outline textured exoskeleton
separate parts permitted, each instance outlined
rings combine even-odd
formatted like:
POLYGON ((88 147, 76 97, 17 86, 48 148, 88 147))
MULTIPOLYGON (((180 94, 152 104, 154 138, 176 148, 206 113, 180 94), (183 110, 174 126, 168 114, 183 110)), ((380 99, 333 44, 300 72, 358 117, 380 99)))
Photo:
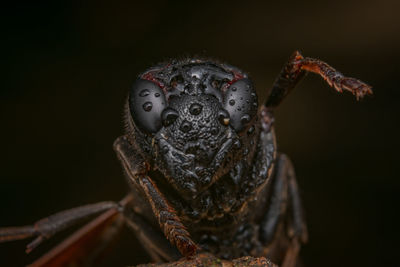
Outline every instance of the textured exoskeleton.
POLYGON ((0 230, 0 240, 23 238, 34 235, 39 236, 27 249, 32 249, 44 239, 82 218, 110 209, 120 211, 154 261, 171 261, 179 259, 182 255, 190 257, 200 251, 209 252, 220 258, 231 259, 249 255, 257 257, 265 256, 281 266, 289 267, 296 265, 301 244, 307 241, 307 230, 292 163, 286 155, 277 152, 273 123, 273 111, 307 71, 318 73, 337 91, 349 90, 359 98, 372 92, 369 86, 353 78, 347 78, 322 61, 302 57, 299 52, 295 52, 278 77, 265 104, 259 106, 256 91, 248 75, 235 67, 207 60, 195 59, 174 60, 154 66, 140 75, 130 90, 125 107, 126 133, 115 141, 114 148, 122 164, 132 190, 127 199, 118 204, 110 202, 94 204, 60 213, 25 228, 8 228, 0 230))

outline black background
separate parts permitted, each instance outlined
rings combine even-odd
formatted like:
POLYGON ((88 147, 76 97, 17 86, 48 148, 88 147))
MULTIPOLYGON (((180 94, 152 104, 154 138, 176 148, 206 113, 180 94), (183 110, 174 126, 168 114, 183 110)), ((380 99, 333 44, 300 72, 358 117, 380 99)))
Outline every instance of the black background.
MULTIPOLYGON (((349 92, 341 95, 330 89, 319 77, 310 74, 283 103, 276 112, 276 129, 280 151, 287 153, 294 162, 307 214, 310 238, 301 253, 306 266, 398 266, 396 255, 399 250, 399 176, 395 170, 399 157, 399 107, 400 5, 398 1, 369 1, 288 1, 249 5, 243 2, 195 1, 188 3, 164 1, 128 4, 100 1, 64 5, 43 3, 19 4, 1 8, 1 33, 0 148, 0 226, 23 225, 60 210, 91 202, 120 199, 127 191, 120 166, 112 150, 113 140, 122 133, 122 108, 128 89, 138 73, 153 64, 168 58, 186 55, 210 56, 237 66, 249 73, 257 88, 260 100, 264 99, 274 79, 292 52, 298 48, 305 56, 320 58, 346 74, 363 80, 373 86, 375 95, 358 102, 349 92)), ((118 266, 146 262, 146 258, 130 232, 125 231, 104 265, 118 266)), ((19 266, 31 262, 58 241, 48 242, 31 255, 24 255, 25 241, 0 244, 0 266, 19 266)))

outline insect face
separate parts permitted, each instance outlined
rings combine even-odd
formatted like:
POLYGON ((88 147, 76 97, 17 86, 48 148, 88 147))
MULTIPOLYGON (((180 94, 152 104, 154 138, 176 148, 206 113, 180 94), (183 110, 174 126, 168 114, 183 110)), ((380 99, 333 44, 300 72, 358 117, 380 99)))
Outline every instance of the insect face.
MULTIPOLYGON (((162 238, 161 233, 188 259, 199 259, 195 254, 201 249, 220 258, 233 259, 243 256, 267 257, 281 266, 296 266, 300 244, 307 241, 307 231, 292 163, 285 154, 277 153, 273 124, 273 111, 308 71, 317 73, 339 92, 346 90, 352 92, 357 98, 373 93, 370 86, 354 78, 344 76, 326 63, 316 59, 304 57, 296 50, 277 78, 265 103, 257 112, 257 97, 252 84, 245 73, 229 65, 194 59, 187 59, 158 65, 142 73, 131 88, 125 110, 127 133, 115 139, 114 148, 133 190, 120 202, 100 202, 60 212, 38 221, 33 225, 18 227, 0 228, 0 242, 31 237, 37 237, 26 247, 29 252, 43 241, 65 228, 101 212, 105 212, 36 262, 32 266, 54 265, 56 261, 63 265, 90 264, 112 234, 124 221, 130 226, 154 260, 176 261, 181 255, 162 238)), ((235 265, 234 261, 227 264, 235 265)))
POLYGON ((245 133, 254 123, 257 110, 257 97, 251 82, 245 74, 231 67, 200 61, 191 61, 165 65, 150 70, 143 74, 135 83, 130 93, 129 102, 129 110, 132 120, 137 144, 141 149, 154 163, 154 168, 159 170, 171 185, 186 198, 194 198, 209 187, 247 154, 242 151, 251 147, 249 139, 245 133))

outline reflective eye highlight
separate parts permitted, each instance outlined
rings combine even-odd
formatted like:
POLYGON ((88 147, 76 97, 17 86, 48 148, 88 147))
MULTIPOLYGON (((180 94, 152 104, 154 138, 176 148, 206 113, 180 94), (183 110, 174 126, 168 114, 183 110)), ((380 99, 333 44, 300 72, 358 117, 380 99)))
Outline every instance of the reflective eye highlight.
POLYGON ((250 80, 246 78, 239 80, 232 84, 225 93, 224 97, 223 106, 225 110, 229 113, 230 117, 230 125, 234 128, 236 132, 240 132, 244 130, 248 125, 256 114, 258 106, 257 97, 256 93, 250 80))
POLYGON ((161 119, 161 115, 162 111, 166 108, 166 101, 165 96, 162 90, 156 83, 147 80, 141 79, 137 79, 133 85, 130 91, 129 98, 129 109, 133 120, 136 126, 141 130, 149 134, 153 134, 160 130, 162 126, 161 119))

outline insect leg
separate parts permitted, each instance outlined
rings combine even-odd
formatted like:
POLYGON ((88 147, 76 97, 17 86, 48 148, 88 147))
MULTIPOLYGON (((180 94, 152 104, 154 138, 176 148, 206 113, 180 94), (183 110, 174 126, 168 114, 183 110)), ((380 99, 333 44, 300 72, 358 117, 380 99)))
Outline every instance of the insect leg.
POLYGON ((165 261, 172 261, 177 259, 181 257, 179 252, 173 247, 172 247, 163 234, 159 230, 154 228, 144 217, 137 213, 132 210, 128 210, 124 213, 125 219, 127 225, 135 234, 149 253, 153 260, 158 262, 165 261))
POLYGON ((308 239, 308 233, 305 219, 304 212, 296 179, 293 166, 289 158, 285 155, 281 155, 281 157, 284 157, 287 162, 289 175, 288 176, 288 181, 289 211, 288 209, 289 215, 289 225, 288 234, 290 238, 298 238, 302 243, 306 243, 308 239))
POLYGON ((191 256, 195 254, 198 248, 196 244, 191 240, 190 235, 187 231, 185 227, 181 222, 175 210, 168 202, 164 197, 150 177, 146 176, 140 176, 139 179, 139 183, 145 193, 147 197, 150 202, 153 212, 157 218, 161 228, 162 228, 165 235, 170 242, 177 247, 180 252, 185 256, 191 256))
POLYGON ((121 211, 113 208, 104 212, 57 245, 30 265, 28 267, 61 266, 96 266, 99 261, 108 250, 112 241, 121 229, 125 220, 121 211))
POLYGON ((277 107, 285 97, 297 84, 306 73, 307 72, 312 72, 321 76, 328 84, 339 92, 345 90, 349 91, 355 95, 357 99, 361 98, 365 95, 372 94, 371 86, 368 85, 357 79, 345 76, 326 63, 320 60, 311 58, 305 58, 296 50, 291 56, 274 83, 270 94, 265 104, 266 107, 271 108, 277 107))
POLYGON ((177 215, 176 211, 169 203, 160 191, 157 186, 151 178, 147 176, 148 168, 147 164, 142 160, 140 155, 136 152, 134 147, 129 142, 128 138, 125 136, 121 136, 114 142, 114 148, 120 160, 129 179, 129 181, 143 193, 148 201, 157 220, 167 239, 178 248, 182 255, 187 256, 191 256, 195 254, 198 248, 196 244, 191 239, 189 234, 177 215))
POLYGON ((276 169, 275 173, 271 182, 271 188, 269 193, 270 199, 268 206, 267 212, 264 217, 262 221, 260 229, 261 239, 264 244, 268 244, 274 239, 279 222, 281 222, 283 216, 287 208, 288 189, 287 172, 287 167, 284 161, 283 162, 280 156, 276 165, 276 169))
POLYGON ((29 238, 30 237, 37 236, 27 247, 26 252, 28 253, 45 240, 50 238, 55 234, 92 216, 113 208, 119 208, 119 203, 109 201, 107 202, 102 202, 83 206, 59 212, 48 217, 42 219, 38 221, 33 225, 18 227, 12 227, 0 228, 0 242, 29 238))
POLYGON ((293 166, 289 158, 283 154, 279 154, 276 166, 275 173, 272 180, 269 205, 266 213, 260 228, 261 239, 264 244, 272 244, 276 237, 283 234, 289 243, 287 250, 283 252, 283 264, 280 266, 294 266, 299 252, 301 243, 305 243, 307 240, 307 232, 302 205, 300 199, 293 166), (284 226, 283 233, 279 232, 282 226, 284 226))
POLYGON ((285 154, 280 154, 276 166, 276 171, 272 183, 271 199, 269 204, 268 211, 265 216, 262 223, 261 232, 262 239, 265 244, 268 244, 273 239, 277 226, 285 214, 289 214, 289 225, 287 232, 289 238, 299 238, 304 244, 307 240, 307 231, 303 209, 298 189, 293 166, 289 158, 285 154))

